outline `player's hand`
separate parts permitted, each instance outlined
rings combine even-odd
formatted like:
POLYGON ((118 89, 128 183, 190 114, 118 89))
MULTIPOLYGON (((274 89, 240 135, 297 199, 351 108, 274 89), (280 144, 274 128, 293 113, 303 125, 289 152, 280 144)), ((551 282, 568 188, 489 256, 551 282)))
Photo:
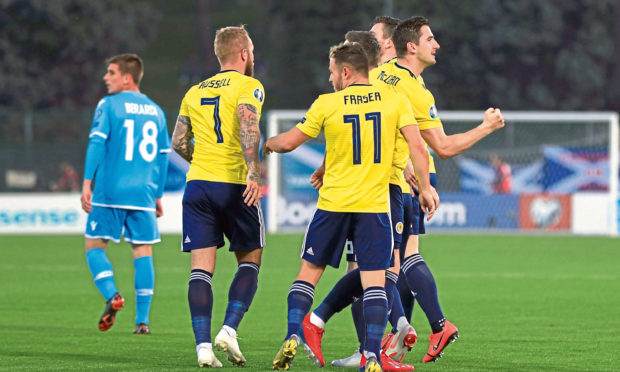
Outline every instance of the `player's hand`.
POLYGON ((439 195, 430 188, 424 190, 420 190, 420 192, 418 196, 421 208, 427 215, 427 221, 430 221, 434 214, 436 210, 439 203, 439 195))
POLYGON ((317 190, 319 190, 323 185, 323 179, 325 171, 325 169, 324 165, 321 165, 320 167, 316 169, 314 173, 311 175, 310 180, 311 186, 317 190))
POLYGON ((260 175, 255 175, 254 172, 249 171, 246 180, 246 188, 243 194, 244 199, 244 203, 249 206, 256 206, 259 202, 262 197, 262 190, 261 186, 260 175))
POLYGON ((273 151, 273 149, 271 147, 271 138, 270 138, 264 143, 262 153, 263 157, 264 157, 272 153, 273 151))
MULTIPOLYGON (((435 188, 431 184, 430 189, 431 187, 431 193, 432 193, 435 204, 435 209, 437 210, 439 206, 440 202, 440 198, 435 188)), ((427 219, 430 220, 430 217, 427 219)))
POLYGON ((418 182, 416 177, 414 173, 410 171, 408 167, 407 166, 404 170, 404 176, 406 181, 410 186, 413 190, 417 191, 419 188, 418 182))
POLYGON ((160 217, 164 215, 163 206, 161 200, 161 198, 156 198, 156 217, 160 217))
POLYGON ((484 114, 483 125, 487 126, 493 131, 497 130, 504 127, 505 123, 503 116, 501 113, 500 109, 496 108, 488 108, 484 114))
POLYGON ((84 180, 81 197, 80 199, 82 208, 86 213, 90 213, 92 210, 92 206, 91 202, 92 196, 91 184, 91 180, 84 180))

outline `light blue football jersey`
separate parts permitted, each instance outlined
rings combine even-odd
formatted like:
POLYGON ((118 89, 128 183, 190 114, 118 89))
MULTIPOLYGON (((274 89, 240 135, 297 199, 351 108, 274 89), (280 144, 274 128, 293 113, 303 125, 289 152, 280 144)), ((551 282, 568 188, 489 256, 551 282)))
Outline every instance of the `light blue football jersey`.
POLYGON ((171 146, 164 113, 161 108, 145 95, 134 91, 124 91, 117 94, 107 96, 100 100, 95 111, 85 165, 85 179, 92 179, 94 173, 94 188, 92 200, 93 205, 126 209, 155 210, 156 204, 155 199, 162 197, 168 165, 168 156, 171 146), (103 146, 104 152, 91 152, 91 146, 103 146))

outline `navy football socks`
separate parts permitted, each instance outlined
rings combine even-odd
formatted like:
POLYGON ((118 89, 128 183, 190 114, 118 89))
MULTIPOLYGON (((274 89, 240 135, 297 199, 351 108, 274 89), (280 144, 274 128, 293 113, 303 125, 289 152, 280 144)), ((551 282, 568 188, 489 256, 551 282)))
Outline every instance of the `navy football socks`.
POLYGON ((366 337, 364 347, 364 351, 374 353, 379 359, 380 353, 380 345, 387 322, 388 304, 384 287, 375 286, 366 288, 363 295, 363 312, 365 321, 366 337))
POLYGON ((396 286, 397 291, 398 291, 401 303, 404 313, 404 315, 409 323, 411 323, 411 319, 415 303, 415 298, 412 293, 407 282, 406 274, 402 270, 397 281, 396 286))
POLYGON ((365 326, 363 308, 363 300, 360 296, 360 298, 355 299, 351 306, 352 315, 360 347, 359 351, 363 354, 363 347, 365 343, 365 326))
POLYGON ((306 314, 309 312, 312 305, 314 294, 314 286, 307 282, 298 280, 293 283, 289 292, 287 300, 288 306, 287 320, 288 324, 286 339, 288 339, 291 335, 295 334, 299 336, 303 339, 303 330, 301 329, 301 325, 306 314))
POLYGON ((326 322, 336 313, 341 311, 348 306, 351 305, 355 298, 361 297, 363 293, 363 289, 361 283, 360 273, 359 269, 355 269, 344 275, 335 285, 323 301, 313 312, 322 320, 326 322))
POLYGON ((202 343, 211 343, 211 321, 213 302, 213 294, 211 282, 212 278, 212 274, 204 270, 198 269, 193 269, 191 273, 188 292, 188 299, 190 310, 193 329, 197 346, 202 343))
POLYGON ((401 302, 399 293, 396 287, 396 284, 398 279, 398 275, 393 272, 388 270, 386 273, 386 282, 385 286, 386 294, 388 301, 389 310, 388 315, 388 319, 392 327, 392 332, 396 333, 398 330, 399 319, 404 318, 405 316, 403 308, 401 302))
POLYGON ((424 312, 434 333, 441 331, 443 328, 443 322, 445 319, 438 301, 438 294, 436 284, 433 275, 420 254, 415 254, 405 258, 401 268, 406 275, 408 286, 415 294, 415 298, 424 312))
POLYGON ((259 267, 256 263, 245 262, 240 264, 233 280, 230 286, 228 298, 228 303, 225 318, 223 324, 236 330, 251 304, 258 287, 258 281, 259 267))

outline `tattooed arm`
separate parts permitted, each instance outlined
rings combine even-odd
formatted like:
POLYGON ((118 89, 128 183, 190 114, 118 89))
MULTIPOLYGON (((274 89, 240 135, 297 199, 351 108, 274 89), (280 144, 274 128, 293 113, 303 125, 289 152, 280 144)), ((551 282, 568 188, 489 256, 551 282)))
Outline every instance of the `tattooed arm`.
POLYGON ((256 107, 250 104, 241 104, 237 106, 237 113, 240 125, 240 137, 242 150, 248 170, 246 182, 247 186, 243 195, 245 198, 244 202, 248 205, 257 205, 262 196, 260 167, 259 156, 260 134, 259 123, 259 115, 256 107))
POLYGON ((176 123, 172 138, 172 145, 175 151, 182 157, 189 162, 193 161, 192 160, 194 149, 194 145, 191 141, 194 135, 192 131, 191 120, 188 116, 179 115, 176 123))

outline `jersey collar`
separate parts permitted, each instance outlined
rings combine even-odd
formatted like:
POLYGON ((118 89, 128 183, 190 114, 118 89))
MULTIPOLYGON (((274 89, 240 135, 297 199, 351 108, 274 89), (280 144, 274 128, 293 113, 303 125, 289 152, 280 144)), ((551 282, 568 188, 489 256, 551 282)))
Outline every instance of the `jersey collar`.
POLYGON ((401 65, 397 62, 395 62, 394 65, 398 68, 402 69, 408 72, 412 78, 416 79, 416 77, 414 73, 413 73, 407 68, 401 65))

